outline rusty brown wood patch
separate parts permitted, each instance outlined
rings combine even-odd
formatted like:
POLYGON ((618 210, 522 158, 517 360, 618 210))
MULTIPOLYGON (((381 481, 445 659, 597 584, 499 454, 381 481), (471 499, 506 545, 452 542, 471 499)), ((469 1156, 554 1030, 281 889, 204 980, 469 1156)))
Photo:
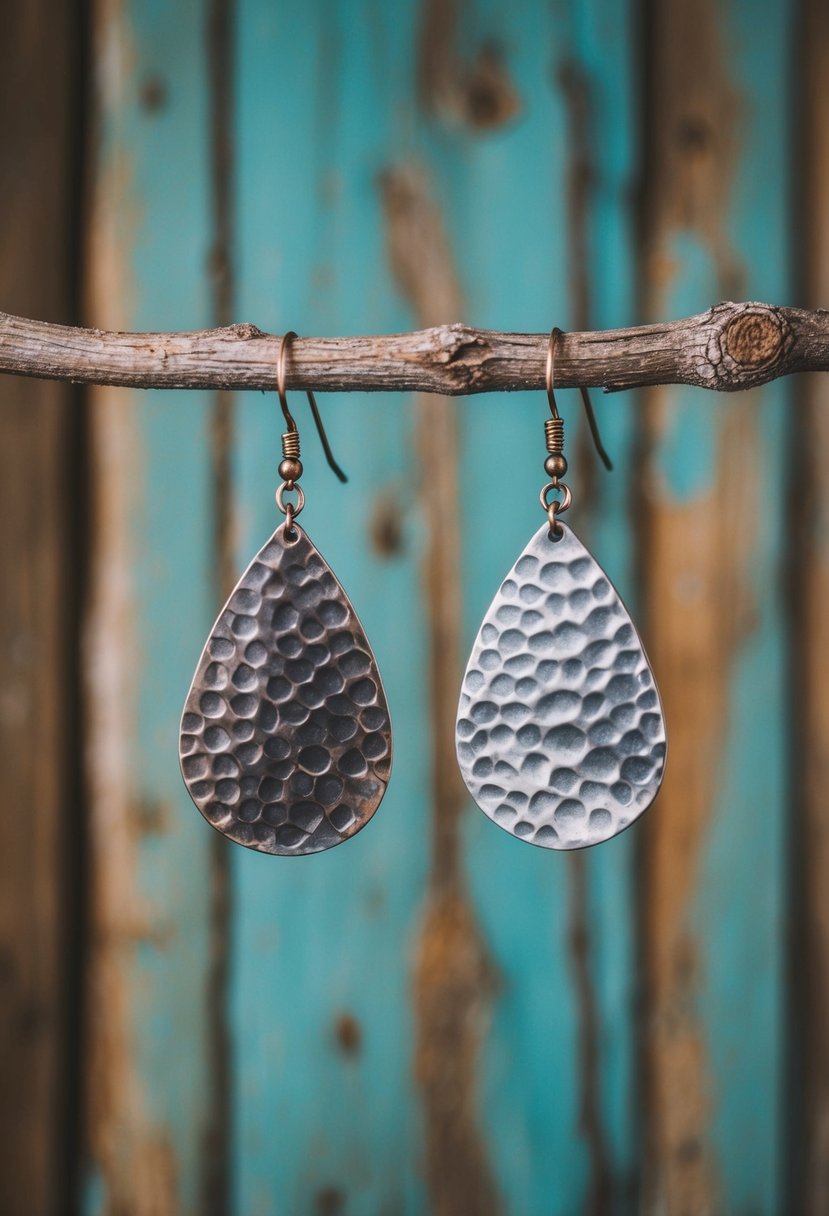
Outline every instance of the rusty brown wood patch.
MULTIPOLYGON (((494 1181, 477 1120, 477 1068, 493 986, 493 968, 469 899, 461 858, 460 817, 466 801, 454 754, 454 720, 461 668, 462 608, 460 585, 460 512, 457 480, 458 444, 456 411, 446 398, 421 396, 416 399, 418 446, 421 484, 420 499, 427 530, 424 583, 429 642, 429 713, 432 761, 432 859, 429 889, 417 950, 414 977, 416 1029, 415 1076, 425 1104, 426 1174, 434 1216, 452 1216, 461 1210, 472 1216, 491 1216, 499 1210, 494 1181)), ((409 165, 386 172, 381 184, 386 219, 389 256, 394 276, 420 323, 432 324, 459 312, 461 300, 448 238, 424 173, 409 165)))
MULTIPOLYGON (((139 843, 147 828, 147 812, 136 796, 130 745, 135 736, 134 711, 137 683, 137 655, 128 641, 136 636, 130 531, 138 500, 141 457, 134 407, 111 389, 95 389, 89 395, 90 467, 90 513, 88 542, 93 553, 84 632, 84 682, 89 834, 88 924, 84 1056, 85 1094, 84 1127, 88 1160, 101 1189, 108 1216, 172 1216, 177 1210, 177 1169, 167 1130, 152 1120, 135 1053, 135 954, 140 943, 156 935, 152 910, 144 905, 137 888, 139 843)), ((86 308, 91 318, 126 319, 130 306, 130 277, 121 259, 127 254, 112 201, 126 198, 130 167, 120 157, 98 171, 92 197, 87 249, 86 308)), ((119 0, 103 0, 95 14, 95 49, 112 37, 114 26, 123 37, 119 0)), ((119 219, 129 224, 135 216, 128 213, 119 219)))
POLYGON ((87 622, 87 737, 97 759, 89 771, 91 867, 90 871, 86 1057, 86 1129, 89 1154, 101 1176, 109 1216, 171 1216, 177 1209, 177 1183, 174 1159, 164 1128, 152 1125, 135 1056, 133 973, 135 950, 142 939, 153 939, 153 917, 137 895, 136 884, 138 845, 147 825, 143 806, 132 802, 133 774, 128 742, 134 735, 135 672, 132 648, 124 640, 134 635, 128 536, 135 487, 123 473, 135 466, 136 444, 130 409, 109 390, 95 390, 91 403, 94 562, 87 622))
POLYGON ((423 0, 417 58, 417 76, 418 98, 423 109, 451 123, 462 124, 474 130, 485 130, 503 126, 517 115, 521 107, 520 98, 508 72, 501 49, 492 39, 483 39, 473 57, 468 60, 459 53, 458 38, 462 6, 459 0, 423 0))
MULTIPOLYGON (((713 1111, 713 1077, 697 1012, 700 960, 690 916, 719 778, 733 660, 753 626, 754 608, 749 585, 748 560, 757 540, 758 491, 752 488, 756 447, 749 401, 732 408, 722 427, 715 478, 709 492, 687 504, 676 504, 657 483, 650 486, 641 535, 643 559, 647 564, 647 610, 649 651, 659 678, 666 718, 671 724, 670 760, 657 814, 650 818, 641 839, 642 874, 641 899, 647 1006, 645 1029, 648 1211, 707 1212, 716 1210, 716 1163, 710 1155, 708 1129, 713 1111), (716 505, 728 491, 730 507, 727 517, 716 505), (744 488, 739 496, 733 494, 735 481, 744 488), (717 611, 700 610, 715 603, 717 611)), ((651 435, 658 434, 667 402, 651 401, 648 412, 651 435)))
POLYGON ((670 255, 670 234, 685 231, 697 236, 716 262, 722 298, 742 290, 743 271, 728 244, 724 223, 731 194, 737 153, 739 124, 742 116, 740 97, 729 76, 720 28, 721 12, 713 0, 690 6, 679 0, 667 0, 651 8, 646 132, 648 169, 645 197, 646 290, 648 313, 658 309, 677 272, 670 255))
MULTIPOLYGON (((652 465, 643 491, 639 550, 645 589, 648 644, 671 732, 669 761, 658 810, 642 832, 640 899, 646 994, 644 1030, 645 1211, 680 1215, 718 1211, 718 1169, 708 1132, 714 1108, 714 1079, 697 1008, 701 960, 690 916, 717 788, 733 660, 753 621, 747 567, 756 539, 757 493, 751 456, 755 444, 748 397, 722 417, 714 467, 704 489, 680 503, 652 465), (727 491, 729 511, 717 507, 727 491)), ((716 264, 722 294, 741 289, 742 271, 728 244, 724 226, 734 171, 740 103, 728 77, 721 42, 718 10, 712 0, 693 6, 670 0, 652 8, 649 170, 645 209, 646 269, 645 301, 650 314, 661 308, 678 269, 670 259, 674 233, 691 233, 716 264)), ((765 325, 747 322, 722 340, 718 358, 764 359, 780 343, 765 325)), ((671 391, 657 388, 646 395, 643 434, 645 451, 657 449, 669 419, 671 391)))

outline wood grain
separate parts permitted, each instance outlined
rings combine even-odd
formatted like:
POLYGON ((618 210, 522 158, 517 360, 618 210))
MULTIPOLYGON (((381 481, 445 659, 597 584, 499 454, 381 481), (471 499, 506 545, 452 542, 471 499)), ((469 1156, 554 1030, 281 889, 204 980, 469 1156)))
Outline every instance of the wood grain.
MULTIPOLYGON (((232 1048, 227 1008, 231 959, 231 933, 233 892, 227 842, 218 832, 210 845, 210 967, 207 983, 209 1054, 210 1116, 204 1136, 202 1216, 223 1216, 230 1208, 230 1165, 232 1113, 232 1048)), ((209 263, 211 273, 212 319, 219 326, 231 322, 236 285, 234 258, 235 221, 234 196, 235 186, 236 0, 208 0, 206 12, 207 34, 207 63, 210 75, 209 106, 211 225, 212 244, 209 263)), ((217 605, 228 598, 236 580, 232 457, 235 423, 233 394, 215 391, 212 403, 210 429, 214 550, 217 558, 214 579, 217 605)))
MULTIPOLYGON (((493 967, 471 902, 462 864, 461 818, 467 802, 457 766, 453 741, 457 691, 461 677, 462 593, 457 574, 461 559, 461 539, 457 416, 446 399, 424 395, 417 398, 416 409, 422 507, 427 534, 423 575, 423 594, 429 644, 428 669, 431 760, 431 871, 414 964, 414 1006, 416 1025, 414 1071, 425 1109, 426 1175, 431 1210, 438 1216, 451 1216, 462 1209, 472 1216, 494 1216, 499 1209, 487 1147, 480 1131, 477 1107, 477 1078, 486 1013, 493 988, 493 967)), ((424 172, 401 165, 385 174, 382 185, 390 264, 401 291, 420 321, 450 315, 459 306, 461 293, 448 236, 424 172)))
MULTIPOLYGON (((561 338, 556 358, 557 386, 601 386, 608 391, 675 383, 722 391, 744 390, 794 372, 829 369, 829 311, 796 309, 755 302, 723 302, 701 314, 666 323, 592 332, 569 332, 561 338)), ((119 333, 63 326, 0 313, 0 372, 115 386, 273 390, 280 339, 248 323, 183 333, 119 333)), ((454 395, 543 388, 548 334, 490 332, 453 322, 410 333, 366 337, 300 338, 291 345, 288 387, 325 391, 415 391, 454 395)))
MULTIPOLYGON (((70 844, 83 827, 78 821, 70 750, 75 741, 72 677, 72 629, 77 614, 71 558, 78 495, 69 489, 77 419, 71 391, 63 384, 5 381, 0 388, 0 474, 4 505, 0 518, 0 560, 4 572, 0 611, 0 766, 5 790, 0 824, 0 1212, 44 1216, 65 1210, 68 1156, 76 1147, 66 1125, 67 1079, 74 1019, 68 985, 75 921, 70 902, 70 864, 80 853, 70 844)), ((11 306, 69 319, 72 315, 73 131, 73 105, 76 5, 36 0, 5 11, 0 49, 0 108, 6 119, 0 132, 0 194, 4 221, 0 229, 0 295, 11 306)))
MULTIPOLYGON (((640 558, 646 605, 646 637, 670 727, 669 759, 658 808, 640 835, 641 903, 646 999, 643 1031, 645 1122, 644 1211, 669 1215, 780 1210, 779 985, 786 726, 781 648, 785 622, 779 613, 779 531, 763 522, 782 513, 780 426, 785 403, 776 385, 700 416, 699 395, 683 389, 654 389, 645 396, 640 558)), ((767 4, 762 28, 741 4, 667 2, 652 7, 645 281, 646 308, 651 316, 714 292, 785 290, 787 213, 780 197, 755 191, 763 173, 785 179, 788 161, 784 127, 774 123, 784 78, 780 68, 788 26, 785 4, 767 4), (751 198, 752 226, 745 223, 746 198, 751 198)), ((734 334, 727 344, 733 353, 744 349, 744 334, 734 334)))
MULTIPOLYGON (((217 1111, 224 1061, 212 1062, 223 1014, 220 895, 214 883, 213 834, 199 829, 176 762, 175 744, 183 696, 215 609, 214 493, 208 395, 191 394, 172 412, 158 393, 136 398, 104 388, 89 393, 89 581, 84 628, 85 749, 89 809, 88 932, 86 967, 85 1111, 85 1210, 119 1216, 206 1216, 223 1206, 223 1160, 216 1143, 226 1111, 217 1111), (187 485, 187 504, 171 514, 166 494, 172 481, 187 485)), ((90 14, 96 63, 113 53, 122 71, 96 72, 94 157, 90 166, 90 204, 85 272, 87 316, 112 325, 139 324, 146 315, 170 315, 198 301, 198 322, 212 317, 207 255, 216 236, 210 210, 209 137, 204 4, 148 9, 124 0, 96 0, 90 14), (169 163, 179 166, 176 201, 188 218, 186 240, 169 212, 169 163)))
MULTIPOLYGON (((643 1194, 647 1213, 712 1213, 722 1205, 715 1152, 709 1133, 713 1110, 713 1078, 705 1030, 697 1011, 703 957, 693 924, 693 909, 716 793, 734 637, 732 612, 701 612, 698 606, 720 600, 730 610, 741 590, 714 505, 722 493, 740 431, 721 444, 713 479, 707 471, 699 480, 699 492, 679 497, 660 469, 660 446, 677 400, 670 390, 655 389, 644 397, 644 442, 650 457, 640 528, 649 649, 659 681, 666 719, 671 724, 670 755, 658 811, 640 838, 642 941, 647 1014, 643 1037, 644 1157, 643 1194)), ((648 310, 661 309, 681 270, 670 254, 676 231, 686 227, 700 247, 699 260, 727 262, 721 233, 726 188, 733 168, 733 100, 724 74, 714 4, 707 0, 693 17, 679 0, 670 0, 653 14, 651 128, 648 132, 650 163, 646 201, 645 287, 648 310), (689 120, 709 137, 701 150, 695 141, 676 137, 689 120)))
MULTIPOLYGON (((829 787, 829 699, 826 678, 829 664, 829 488, 825 475, 829 456, 829 393, 821 377, 804 378, 798 403, 800 424, 796 431, 793 512, 798 525, 792 572, 792 603, 795 730, 791 737, 794 750, 792 769, 798 791, 795 853, 792 874, 793 927, 788 992, 793 1019, 789 1041, 793 1116, 789 1127, 791 1209, 813 1216, 829 1212, 829 1045, 826 1034, 829 1015, 829 826, 826 811, 826 792, 829 787)), ((801 149, 803 180, 800 202, 802 242, 800 284, 804 300, 813 301, 829 289, 829 12, 821 0, 806 0, 802 32, 801 149)))

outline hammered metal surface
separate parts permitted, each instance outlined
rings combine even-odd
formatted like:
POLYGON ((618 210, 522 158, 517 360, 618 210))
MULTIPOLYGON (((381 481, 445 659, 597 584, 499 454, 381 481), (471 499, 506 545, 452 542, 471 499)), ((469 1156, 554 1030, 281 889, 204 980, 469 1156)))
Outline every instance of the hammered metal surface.
POLYGON ((565 524, 559 541, 551 539, 547 523, 534 536, 502 584, 487 613, 473 648, 462 685, 457 722, 457 756, 465 783, 480 808, 503 829, 536 845, 558 849, 579 848, 606 840, 628 827, 653 802, 663 777, 666 749, 663 713, 655 683, 642 644, 621 599, 598 564, 565 524))
POLYGON ((377 665, 354 610, 334 574, 302 529, 294 522, 295 540, 287 539, 282 525, 246 569, 212 630, 197 667, 181 719, 180 764, 189 793, 208 822, 237 843, 271 854, 294 855, 323 851, 356 834, 374 814, 386 790, 391 770, 391 729, 388 708, 377 665))

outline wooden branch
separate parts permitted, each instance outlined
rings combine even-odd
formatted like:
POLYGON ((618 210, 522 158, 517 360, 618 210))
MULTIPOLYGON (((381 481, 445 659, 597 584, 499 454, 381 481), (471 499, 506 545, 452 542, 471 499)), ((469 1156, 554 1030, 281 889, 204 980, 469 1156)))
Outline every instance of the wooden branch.
MULTIPOLYGON (((793 372, 829 369, 829 310, 809 311, 761 304, 725 302, 700 315, 673 322, 606 331, 566 333, 560 341, 556 359, 556 386, 601 386, 610 391, 667 383, 683 383, 721 391, 744 390, 793 372)), ((0 372, 80 382, 148 388, 274 389, 279 340, 248 323, 195 332, 127 334, 62 326, 0 314, 0 372)), ((499 333, 452 323, 410 333, 373 337, 299 338, 291 344, 288 386, 323 391, 418 391, 453 395, 543 388, 548 334, 499 333)))

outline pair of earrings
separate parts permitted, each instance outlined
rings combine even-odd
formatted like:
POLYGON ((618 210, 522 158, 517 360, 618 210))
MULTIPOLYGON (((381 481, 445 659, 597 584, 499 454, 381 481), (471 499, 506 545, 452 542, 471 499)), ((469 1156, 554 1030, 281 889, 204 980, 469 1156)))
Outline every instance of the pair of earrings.
MULTIPOLYGON (((345 590, 296 520, 304 506, 299 434, 286 399, 286 355, 293 331, 282 337, 277 370, 277 390, 286 425, 276 502, 285 519, 245 571, 213 627, 196 669, 181 718, 180 761, 187 790, 208 822, 235 842, 265 853, 293 855, 323 851, 356 834, 374 814, 385 793, 391 773, 392 740, 389 710, 376 660, 345 590)), ((553 329, 548 346, 546 380, 551 416, 545 423, 547 483, 539 496, 546 518, 503 581, 480 627, 463 680, 457 719, 457 756, 462 776, 475 802, 494 822, 518 838, 554 849, 581 848, 610 838, 631 824, 655 799, 665 769, 666 737, 659 695, 641 641, 618 594, 592 556, 560 518, 572 503, 563 448, 564 430, 553 392, 555 351, 561 330, 553 329)), ((329 465, 345 481, 331 454, 312 392, 307 397, 329 465)), ((606 464, 587 395, 582 393, 594 440, 606 464)))

